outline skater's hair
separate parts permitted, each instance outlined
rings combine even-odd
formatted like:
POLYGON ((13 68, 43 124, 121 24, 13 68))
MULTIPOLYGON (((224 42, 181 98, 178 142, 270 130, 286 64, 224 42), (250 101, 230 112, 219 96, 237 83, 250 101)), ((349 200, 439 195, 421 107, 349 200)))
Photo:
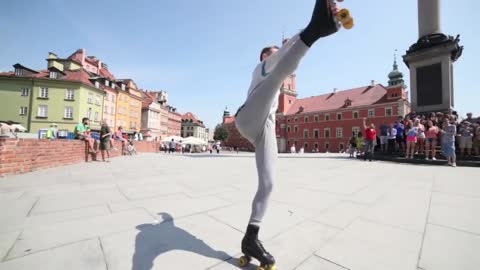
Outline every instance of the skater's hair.
POLYGON ((264 53, 266 53, 273 49, 279 49, 279 47, 274 45, 275 46, 269 46, 262 49, 260 56, 260 61, 264 60, 262 58, 264 53))

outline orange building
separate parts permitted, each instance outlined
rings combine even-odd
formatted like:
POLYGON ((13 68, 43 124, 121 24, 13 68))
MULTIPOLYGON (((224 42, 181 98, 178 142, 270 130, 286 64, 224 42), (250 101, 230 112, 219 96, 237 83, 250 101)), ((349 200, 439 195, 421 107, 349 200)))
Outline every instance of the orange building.
POLYGON ((130 79, 121 79, 116 81, 118 94, 117 96, 115 128, 116 130, 120 126, 122 126, 125 132, 139 132, 141 128, 141 121, 142 99, 142 91, 138 89, 134 81, 130 79))

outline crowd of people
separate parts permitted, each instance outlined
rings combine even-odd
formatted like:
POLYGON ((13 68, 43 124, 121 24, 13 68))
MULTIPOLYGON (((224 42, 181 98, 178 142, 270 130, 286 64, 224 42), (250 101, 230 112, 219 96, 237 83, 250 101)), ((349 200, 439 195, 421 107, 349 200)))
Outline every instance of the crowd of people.
POLYGON ((448 164, 455 167, 456 165, 457 154, 462 158, 471 158, 475 156, 480 156, 480 117, 474 118, 472 113, 468 113, 466 119, 460 120, 458 114, 454 111, 450 110, 447 114, 442 113, 418 114, 413 111, 404 117, 399 116, 394 123, 384 123, 379 127, 378 132, 374 124, 367 126, 364 118, 365 138, 361 131, 357 134, 353 134, 349 142, 350 148, 350 156, 353 157, 355 153, 363 156, 365 160, 372 160, 375 151, 386 154, 403 156, 409 159, 419 158, 435 160, 441 155, 448 160, 448 164))

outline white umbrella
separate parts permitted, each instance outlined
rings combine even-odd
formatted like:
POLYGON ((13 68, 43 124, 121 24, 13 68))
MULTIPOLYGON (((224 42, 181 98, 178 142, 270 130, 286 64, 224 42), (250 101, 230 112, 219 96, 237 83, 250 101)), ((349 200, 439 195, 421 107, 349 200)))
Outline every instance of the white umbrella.
POLYGON ((23 132, 27 130, 26 128, 19 124, 12 124, 11 127, 13 131, 19 130, 17 131, 23 132))
POLYGON ((207 145, 207 142, 201 139, 194 137, 189 137, 185 138, 182 142, 184 144, 201 145, 207 145))
POLYGON ((182 141, 184 138, 177 136, 168 136, 170 137, 166 137, 161 140, 163 142, 168 142, 172 140, 172 139, 177 142, 182 141))

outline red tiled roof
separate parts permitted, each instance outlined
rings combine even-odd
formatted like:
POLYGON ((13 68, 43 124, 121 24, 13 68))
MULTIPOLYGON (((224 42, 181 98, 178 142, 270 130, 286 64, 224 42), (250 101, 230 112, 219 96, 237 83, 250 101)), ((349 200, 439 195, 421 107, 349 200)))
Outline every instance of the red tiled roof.
POLYGON ((182 115, 182 120, 189 120, 191 119, 193 123, 197 124, 203 127, 205 127, 202 121, 196 118, 196 117, 193 113, 189 112, 186 113, 182 115))
POLYGON ((110 81, 114 81, 115 79, 114 75, 108 71, 108 70, 103 67, 100 70, 100 76, 108 78, 110 81))
POLYGON ((70 81, 75 81, 80 82, 92 87, 96 87, 95 86, 89 79, 90 79, 90 75, 87 71, 83 69, 78 69, 80 70, 70 71, 66 71, 66 74, 68 74, 60 79, 70 81))
POLYGON ((225 117, 224 122, 224 124, 229 124, 234 122, 235 120, 235 116, 231 116, 229 117, 225 117))
POLYGON ((15 76, 15 73, 11 71, 9 72, 0 72, 0 76, 15 76))
POLYGON ((149 93, 144 91, 143 93, 142 108, 148 108, 156 99, 157 98, 153 96, 149 93))
POLYGON ((304 113, 313 112, 335 110, 342 108, 348 98, 351 102, 351 107, 371 105, 376 103, 386 96, 387 91, 386 88, 379 84, 372 86, 368 86, 346 90, 338 91, 335 93, 330 93, 317 96, 306 98, 296 100, 287 113, 287 115, 297 114, 302 106, 304 113))

